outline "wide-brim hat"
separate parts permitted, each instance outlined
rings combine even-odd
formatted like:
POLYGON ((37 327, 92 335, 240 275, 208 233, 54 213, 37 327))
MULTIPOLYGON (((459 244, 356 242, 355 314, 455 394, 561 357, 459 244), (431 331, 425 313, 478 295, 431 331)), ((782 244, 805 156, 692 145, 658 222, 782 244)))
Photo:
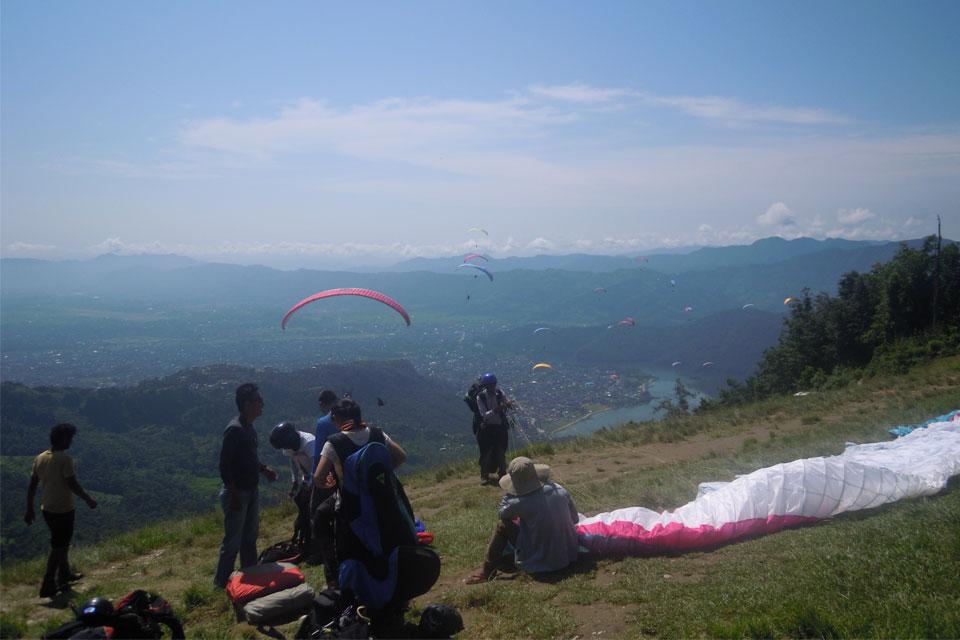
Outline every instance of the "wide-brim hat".
POLYGON ((528 457, 517 457, 510 462, 507 475, 500 478, 499 483, 502 489, 507 493, 519 496, 531 493, 541 488, 544 482, 548 481, 550 477, 550 466, 542 464, 535 464, 528 457))

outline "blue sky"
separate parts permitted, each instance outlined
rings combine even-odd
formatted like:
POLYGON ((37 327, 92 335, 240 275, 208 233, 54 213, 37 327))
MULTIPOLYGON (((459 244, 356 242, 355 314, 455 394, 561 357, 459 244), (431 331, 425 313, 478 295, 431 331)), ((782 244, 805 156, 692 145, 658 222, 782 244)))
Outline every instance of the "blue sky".
POLYGON ((208 260, 336 266, 419 255, 449 255, 479 246, 495 255, 572 252, 621 253, 671 245, 745 243, 766 235, 892 239, 919 237, 935 231, 935 214, 943 215, 945 236, 960 239, 960 2, 489 3, 129 2, 42 3, 6 0, 2 4, 2 210, 0 247, 4 256, 63 258, 118 252, 176 252, 208 260), (486 227, 491 236, 471 239, 468 227, 486 227))

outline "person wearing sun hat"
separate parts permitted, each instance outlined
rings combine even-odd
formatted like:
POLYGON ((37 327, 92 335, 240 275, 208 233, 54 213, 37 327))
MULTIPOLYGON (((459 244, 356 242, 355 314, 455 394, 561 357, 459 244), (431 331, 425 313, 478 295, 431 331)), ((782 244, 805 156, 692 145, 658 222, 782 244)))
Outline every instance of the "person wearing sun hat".
POLYGON ((535 463, 527 457, 517 457, 510 462, 507 474, 500 479, 500 485, 506 494, 501 500, 498 510, 499 519, 493 536, 489 543, 484 564, 464 580, 468 584, 482 583, 493 577, 508 542, 514 546, 516 564, 527 573, 545 573, 563 569, 576 560, 578 552, 578 538, 575 527, 579 517, 574 501, 568 491, 559 484, 551 481, 549 466, 535 463))

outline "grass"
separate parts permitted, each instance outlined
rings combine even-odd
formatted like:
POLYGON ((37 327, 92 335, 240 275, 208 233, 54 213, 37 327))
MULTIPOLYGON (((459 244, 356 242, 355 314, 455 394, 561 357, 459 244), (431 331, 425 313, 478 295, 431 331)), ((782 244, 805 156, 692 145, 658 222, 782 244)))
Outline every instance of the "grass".
MULTIPOLYGON (((677 556, 583 561, 546 583, 526 575, 469 588, 458 579, 480 564, 494 523, 499 490, 477 486, 476 462, 468 460, 403 476, 414 509, 435 535, 444 571, 434 591, 414 602, 409 619, 430 601, 455 605, 465 617, 464 638, 637 637, 709 636, 727 638, 960 637, 960 482, 956 478, 937 496, 904 501, 704 552, 677 556)), ((773 398, 753 405, 717 409, 700 416, 671 418, 660 423, 631 424, 567 442, 542 444, 515 451, 551 465, 556 478, 570 490, 581 512, 590 514, 632 504, 659 510, 674 508, 692 499, 701 481, 734 479, 735 475, 798 458, 839 453, 847 441, 867 442, 887 439, 887 427, 911 423, 960 407, 960 358, 949 358, 893 378, 875 378, 848 387, 799 398, 773 398), (656 456, 685 451, 661 462, 656 456)), ((223 524, 217 513, 156 525, 72 552, 75 563, 88 574, 74 600, 101 594, 115 598, 135 588, 147 588, 168 598, 183 619, 190 638, 257 637, 252 627, 235 623, 225 598, 210 585, 223 524)), ((35 637, 69 619, 70 609, 41 607, 35 596, 43 559, 3 566, 0 637, 35 637)), ((260 547, 289 536, 294 512, 290 504, 262 512, 260 547)), ((304 568, 309 584, 323 584, 321 567, 304 568)))

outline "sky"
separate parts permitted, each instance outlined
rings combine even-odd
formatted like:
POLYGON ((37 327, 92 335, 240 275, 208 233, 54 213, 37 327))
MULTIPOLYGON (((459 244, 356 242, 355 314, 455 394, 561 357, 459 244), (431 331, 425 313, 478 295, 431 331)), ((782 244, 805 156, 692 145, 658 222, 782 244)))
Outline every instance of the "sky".
POLYGON ((960 2, 539 2, 444 2, 374 3, 159 1, 44 2, 4 0, 0 6, 0 249, 3 257, 78 258, 107 253, 176 253, 210 261, 336 267, 483 250, 495 256, 571 253, 625 254, 658 247, 745 244, 767 236, 896 240, 934 234, 939 213, 945 238, 960 237, 960 2))

